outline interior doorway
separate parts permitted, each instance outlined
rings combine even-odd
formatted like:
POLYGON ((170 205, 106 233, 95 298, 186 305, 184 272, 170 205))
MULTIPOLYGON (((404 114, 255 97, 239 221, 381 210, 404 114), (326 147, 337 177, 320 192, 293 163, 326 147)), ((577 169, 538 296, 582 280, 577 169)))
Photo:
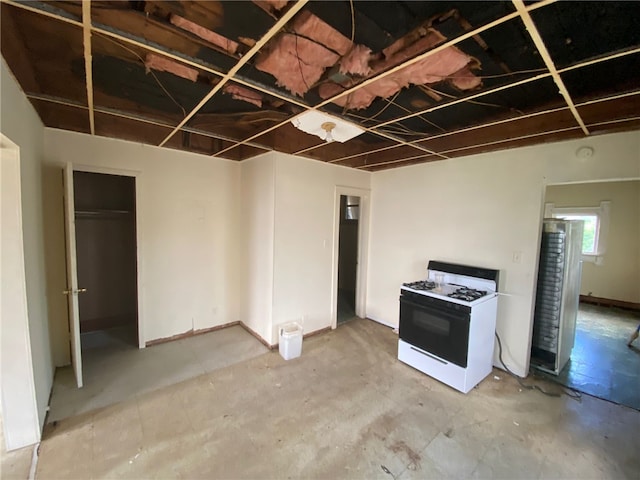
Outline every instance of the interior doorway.
POLYGON ((337 325, 356 317, 356 301, 358 258, 358 246, 360 211, 360 204, 361 200, 359 196, 345 195, 340 195, 340 206, 338 254, 337 309, 337 325))
POLYGON ((139 345, 138 332, 137 243, 136 238, 136 190, 135 177, 82 171, 73 171, 73 179, 76 250, 78 285, 81 293, 78 299, 81 345, 83 355, 114 343, 135 348, 139 345))
POLYGON ((548 185, 545 194, 545 216, 596 216, 595 226, 591 230, 585 227, 583 246, 580 298, 575 329, 575 341, 568 362, 558 375, 542 375, 567 387, 616 403, 640 410, 640 341, 628 346, 629 337, 640 322, 640 300, 637 280, 640 276, 640 264, 634 260, 640 258, 640 180, 635 180, 548 185))

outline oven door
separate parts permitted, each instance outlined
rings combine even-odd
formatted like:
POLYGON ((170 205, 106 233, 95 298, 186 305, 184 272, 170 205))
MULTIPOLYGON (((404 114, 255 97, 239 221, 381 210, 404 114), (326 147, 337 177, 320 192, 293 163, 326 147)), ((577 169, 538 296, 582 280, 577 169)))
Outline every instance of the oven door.
POLYGON ((467 368, 467 361, 471 308, 464 306, 427 296, 404 292, 400 297, 400 309, 399 332, 400 339, 426 352, 464 368, 467 368))

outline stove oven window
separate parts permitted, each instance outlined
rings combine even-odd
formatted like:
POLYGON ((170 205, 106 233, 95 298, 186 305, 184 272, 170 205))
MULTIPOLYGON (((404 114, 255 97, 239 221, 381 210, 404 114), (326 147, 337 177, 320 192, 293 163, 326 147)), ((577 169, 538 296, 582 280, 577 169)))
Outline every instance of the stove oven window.
POLYGON ((404 341, 447 362, 453 363, 464 368, 467 367, 468 348, 470 317, 470 309, 458 309, 442 306, 449 302, 435 303, 431 301, 425 301, 422 295, 405 293, 400 298, 400 338, 404 341))

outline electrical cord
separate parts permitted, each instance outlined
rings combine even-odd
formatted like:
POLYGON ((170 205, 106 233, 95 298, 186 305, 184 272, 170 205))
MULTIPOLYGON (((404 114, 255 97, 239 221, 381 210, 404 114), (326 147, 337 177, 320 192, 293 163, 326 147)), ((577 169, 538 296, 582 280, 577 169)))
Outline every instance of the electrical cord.
MULTIPOLYGON (((118 46, 132 54, 138 58, 146 68, 146 64, 144 58, 135 51, 131 49, 119 42, 103 34, 99 33, 94 34, 118 46)), ((152 69, 149 69, 149 72, 152 76, 156 82, 164 92, 172 101, 175 105, 179 107, 185 118, 187 114, 185 109, 169 92, 160 81, 152 69)))
MULTIPOLYGON (((496 330, 495 335, 498 342, 499 352, 499 360, 501 364, 505 371, 517 380, 519 384, 523 389, 530 390, 536 390, 540 392, 545 395, 552 397, 561 397, 561 393, 557 393, 551 392, 546 391, 537 385, 529 385, 524 383, 520 377, 513 372, 508 368, 503 360, 502 355, 502 344, 500 338, 496 330)), ((582 396, 580 393, 572 389, 563 388, 563 393, 567 396, 576 400, 580 400, 582 396)))

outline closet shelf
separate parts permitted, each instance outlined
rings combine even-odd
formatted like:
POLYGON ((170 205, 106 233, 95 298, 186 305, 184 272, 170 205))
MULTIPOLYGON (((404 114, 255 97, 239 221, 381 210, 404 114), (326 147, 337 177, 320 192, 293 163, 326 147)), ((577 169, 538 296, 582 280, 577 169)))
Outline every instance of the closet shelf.
POLYGON ((132 211, 128 210, 106 209, 82 209, 78 210, 75 210, 75 218, 110 218, 131 215, 132 211))

